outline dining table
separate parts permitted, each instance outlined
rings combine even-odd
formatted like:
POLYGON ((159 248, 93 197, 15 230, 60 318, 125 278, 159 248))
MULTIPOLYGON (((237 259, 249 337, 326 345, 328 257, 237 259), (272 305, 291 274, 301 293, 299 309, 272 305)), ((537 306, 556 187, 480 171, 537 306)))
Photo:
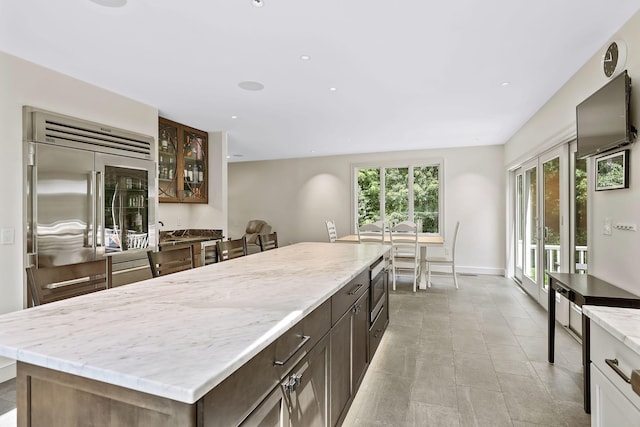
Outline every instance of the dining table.
MULTIPOLYGON (((420 248, 420 266, 419 289, 426 290, 427 286, 426 271, 426 263, 427 247, 430 245, 444 245, 444 240, 442 236, 432 235, 418 235, 418 244, 420 248)), ((357 233, 340 237, 336 239, 336 242, 345 243, 359 243, 359 239, 357 233)), ((391 244, 390 237, 385 233, 384 238, 384 244, 391 244)), ((370 242, 365 244, 371 244, 370 242)))

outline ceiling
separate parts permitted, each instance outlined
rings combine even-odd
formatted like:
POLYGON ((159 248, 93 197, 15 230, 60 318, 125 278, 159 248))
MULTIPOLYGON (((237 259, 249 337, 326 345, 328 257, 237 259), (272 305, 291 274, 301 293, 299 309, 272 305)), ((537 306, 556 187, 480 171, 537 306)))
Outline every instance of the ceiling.
POLYGON ((159 108, 160 115, 206 131, 228 131, 230 162, 384 151, 503 144, 640 8, 636 0, 541 0, 533 1, 491 0, 426 1, 334 0, 264 0, 261 9, 253 6, 251 0, 129 0, 124 7, 104 7, 87 0, 0 0, 0 50, 159 108), (242 82, 259 82, 264 90, 245 90, 238 86, 242 82))

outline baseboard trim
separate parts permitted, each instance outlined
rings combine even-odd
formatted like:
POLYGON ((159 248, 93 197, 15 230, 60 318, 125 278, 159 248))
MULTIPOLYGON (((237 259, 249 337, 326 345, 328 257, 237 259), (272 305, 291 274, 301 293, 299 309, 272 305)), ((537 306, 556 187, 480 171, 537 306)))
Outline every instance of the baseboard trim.
MULTIPOLYGON (((458 274, 463 275, 494 275, 506 277, 506 270, 499 268, 483 267, 479 267, 457 266, 456 270, 458 274)), ((432 265, 431 272, 435 274, 447 274, 451 275, 451 267, 438 265, 432 265)))

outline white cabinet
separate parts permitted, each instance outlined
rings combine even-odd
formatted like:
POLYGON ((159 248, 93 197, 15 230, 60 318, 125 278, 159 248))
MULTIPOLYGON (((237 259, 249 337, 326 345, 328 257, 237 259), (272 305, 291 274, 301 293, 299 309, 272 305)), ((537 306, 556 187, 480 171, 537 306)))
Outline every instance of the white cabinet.
POLYGON ((632 426, 640 427, 640 396, 633 391, 631 386, 624 377, 631 378, 631 372, 635 369, 640 369, 640 355, 632 350, 622 342, 598 324, 592 321, 590 346, 591 354, 591 425, 595 427, 606 427, 613 426, 617 427, 632 426))

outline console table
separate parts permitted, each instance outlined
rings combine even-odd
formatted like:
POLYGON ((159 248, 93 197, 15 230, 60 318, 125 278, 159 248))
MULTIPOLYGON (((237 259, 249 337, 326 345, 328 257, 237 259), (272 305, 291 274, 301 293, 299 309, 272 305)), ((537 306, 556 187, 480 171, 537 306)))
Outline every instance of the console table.
MULTIPOLYGON (((548 300, 548 314, 549 318, 548 329, 548 363, 554 363, 555 330, 555 301, 557 292, 580 307, 584 305, 609 306, 615 307, 640 308, 640 297, 617 287, 605 281, 593 276, 584 274, 558 273, 548 273, 550 281, 548 300)), ((584 406, 585 412, 590 413, 590 319, 582 314, 582 332, 583 376, 584 406)))

